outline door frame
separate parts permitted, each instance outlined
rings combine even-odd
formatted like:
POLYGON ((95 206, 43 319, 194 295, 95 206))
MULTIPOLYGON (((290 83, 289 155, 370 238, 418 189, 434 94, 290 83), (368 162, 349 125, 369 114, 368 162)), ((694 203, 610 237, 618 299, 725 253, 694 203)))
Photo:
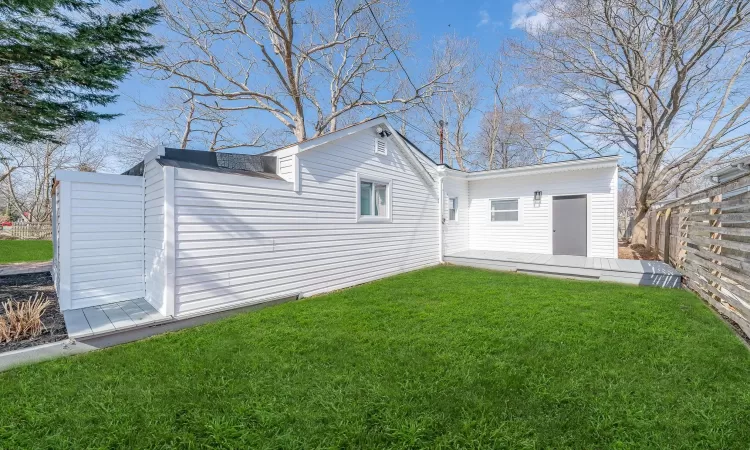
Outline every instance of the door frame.
POLYGON ((564 194, 560 194, 550 195, 549 218, 549 226, 548 231, 550 240, 549 243, 550 255, 554 255, 554 222, 553 215, 554 199, 557 197, 580 196, 585 196, 586 200, 586 230, 587 234, 586 239, 586 257, 590 257, 592 253, 592 245, 591 236, 592 226, 591 193, 566 193, 564 194))

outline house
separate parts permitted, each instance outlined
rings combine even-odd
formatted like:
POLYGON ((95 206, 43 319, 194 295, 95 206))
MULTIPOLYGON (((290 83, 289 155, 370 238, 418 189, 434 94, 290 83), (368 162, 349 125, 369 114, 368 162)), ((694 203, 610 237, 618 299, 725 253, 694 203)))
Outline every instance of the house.
MULTIPOLYGON (((63 311, 142 298, 164 317, 183 317, 291 296, 310 296, 433 265, 472 251, 522 253, 537 263, 554 255, 578 255, 582 278, 600 277, 602 270, 617 270, 602 261, 617 256, 617 156, 466 174, 435 163, 393 129, 385 118, 380 117, 313 139, 259 155, 160 149, 148 153, 143 162, 123 175, 69 172, 57 172, 55 184, 55 243, 54 276, 63 311)), ((644 271, 639 264, 633 282, 644 279, 644 271)))
POLYGON ((719 184, 725 183, 741 177, 750 174, 750 156, 738 158, 727 163, 721 168, 711 172, 706 176, 712 183, 719 184))

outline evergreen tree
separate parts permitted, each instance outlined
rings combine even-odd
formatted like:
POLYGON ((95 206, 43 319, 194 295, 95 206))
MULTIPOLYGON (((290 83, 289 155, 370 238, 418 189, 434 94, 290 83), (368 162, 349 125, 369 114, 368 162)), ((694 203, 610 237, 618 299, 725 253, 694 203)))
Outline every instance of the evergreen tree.
MULTIPOLYGON (((52 138, 53 133, 59 129, 83 122, 110 119, 116 116, 93 110, 111 103, 118 97, 112 93, 132 68, 135 60, 156 54, 160 47, 151 43, 148 28, 157 22, 159 16, 157 8, 137 9, 124 13, 107 13, 100 0, 0 0, 0 143, 22 143, 52 138)), ((113 0, 112 4, 119 6, 123 0, 113 0)))

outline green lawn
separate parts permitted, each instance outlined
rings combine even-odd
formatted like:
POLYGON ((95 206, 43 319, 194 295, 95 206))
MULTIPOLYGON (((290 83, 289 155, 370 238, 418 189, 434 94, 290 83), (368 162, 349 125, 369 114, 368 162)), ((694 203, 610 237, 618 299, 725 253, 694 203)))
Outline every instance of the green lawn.
POLYGON ((7 448, 170 448, 543 448, 747 448, 750 443, 750 351, 697 297, 685 291, 553 279, 451 267, 441 267, 410 273, 328 295, 272 307, 203 326, 89 354, 21 368, 0 375, 0 446, 7 448))
POLYGON ((51 260, 53 256, 52 241, 26 240, 0 240, 0 264, 11 263, 39 261, 51 260))

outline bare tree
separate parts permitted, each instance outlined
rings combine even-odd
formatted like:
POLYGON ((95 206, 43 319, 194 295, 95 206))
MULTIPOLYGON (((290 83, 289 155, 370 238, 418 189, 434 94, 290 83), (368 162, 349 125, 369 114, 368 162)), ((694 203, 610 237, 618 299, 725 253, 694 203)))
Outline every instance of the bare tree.
POLYGON ((543 161, 543 156, 539 156, 529 144, 530 138, 530 132, 529 125, 522 120, 522 116, 517 111, 508 111, 499 106, 485 112, 482 116, 474 143, 482 156, 482 167, 489 170, 509 168, 534 164, 543 161))
POLYGON ((336 129, 341 118, 364 108, 411 105, 439 90, 450 70, 449 66, 441 65, 437 71, 428 73, 409 90, 389 56, 392 52, 373 17, 377 18, 396 51, 405 51, 409 40, 400 14, 403 10, 396 0, 369 0, 358 2, 331 0, 323 7, 305 7, 297 0, 158 0, 171 36, 171 45, 155 59, 143 62, 157 77, 180 79, 174 87, 185 91, 203 107, 226 114, 237 112, 260 111, 273 117, 298 141, 306 139, 310 128, 314 136, 336 129), (307 114, 315 114, 316 120, 310 124, 307 114))
POLYGON ((619 187, 618 192, 618 216, 631 216, 635 208, 635 194, 633 189, 631 185, 626 184, 619 187))
POLYGON ((484 111, 476 134, 475 145, 482 157, 479 166, 489 170, 521 166, 543 162, 546 157, 546 149, 549 142, 544 137, 544 133, 536 133, 536 124, 528 119, 531 101, 528 97, 530 93, 524 90, 519 91, 518 82, 508 81, 504 52, 502 48, 494 58, 488 58, 486 65, 487 77, 486 90, 491 96, 488 107, 484 111))
POLYGON ((104 166, 106 151, 99 146, 97 125, 86 124, 62 131, 55 136, 55 141, 40 142, 4 149, 15 163, 17 168, 3 180, 2 189, 10 207, 26 222, 44 222, 50 220, 51 207, 51 183, 55 171, 61 169, 84 171, 95 171, 104 166))
POLYGON ((460 38, 455 35, 447 35, 433 49, 432 64, 434 68, 444 64, 450 67, 444 90, 432 96, 428 101, 424 101, 420 109, 420 122, 427 129, 434 129, 437 137, 439 132, 439 124, 434 122, 438 118, 444 121, 445 147, 449 163, 455 161, 459 170, 465 171, 473 165, 474 153, 470 144, 470 131, 469 122, 478 109, 481 99, 480 95, 481 87, 477 74, 481 61, 476 42, 467 38, 460 38))
POLYGON ((205 106, 185 89, 173 89, 156 102, 147 103, 137 99, 132 99, 137 107, 138 119, 133 121, 114 134, 110 140, 117 166, 124 169, 139 163, 147 152, 158 146, 169 146, 174 148, 216 151, 239 148, 263 148, 284 143, 283 139, 275 135, 267 129, 248 124, 240 116, 232 117, 227 112, 205 106))
POLYGON ((748 28, 749 0, 694 0, 690 1, 620 0, 542 0, 536 3, 536 14, 527 24, 527 39, 513 46, 524 59, 528 77, 550 92, 547 107, 556 107, 560 120, 551 133, 560 151, 579 157, 619 152, 624 155, 620 168, 622 180, 633 187, 635 195, 636 223, 633 238, 637 244, 645 240, 645 216, 654 203, 667 197, 680 185, 704 174, 712 166, 700 164, 708 158, 719 163, 750 145, 747 108, 750 103, 748 92, 748 28))
POLYGON ((23 156, 25 155, 13 151, 13 147, 9 146, 0 146, 0 164, 2 167, 2 171, 0 171, 0 183, 7 179, 11 174, 24 164, 23 156))

